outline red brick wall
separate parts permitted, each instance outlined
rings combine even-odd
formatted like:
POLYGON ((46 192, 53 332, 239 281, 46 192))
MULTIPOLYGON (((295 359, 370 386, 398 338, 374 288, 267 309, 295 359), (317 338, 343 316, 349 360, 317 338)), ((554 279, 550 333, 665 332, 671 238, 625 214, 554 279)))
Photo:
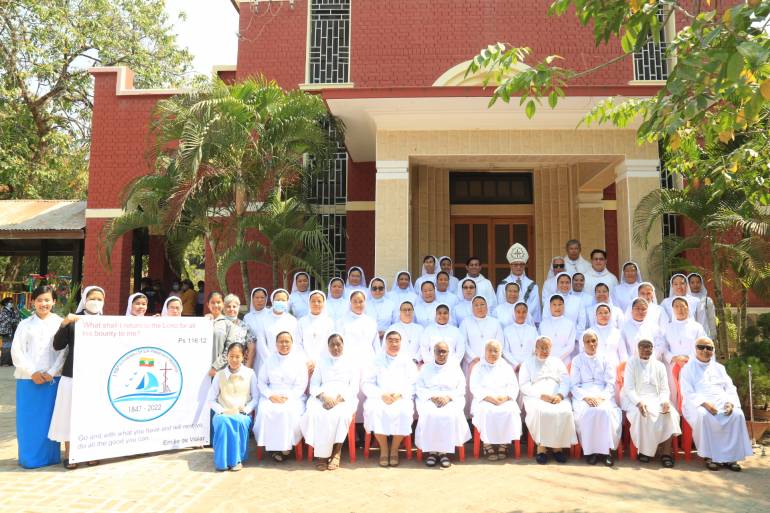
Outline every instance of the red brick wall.
MULTIPOLYGON (((604 210, 605 230, 605 250, 607 253, 607 268, 618 277, 618 269, 619 265, 617 227, 617 211, 613 210, 604 210)), ((588 248, 588 252, 584 252, 584 256, 589 260, 590 256, 588 253, 592 250, 588 248)))
POLYGON ((348 157, 347 197, 349 201, 375 201, 376 179, 376 162, 363 162, 355 163, 348 157))
POLYGON ((364 269, 367 280, 372 278, 374 270, 374 240, 375 220, 374 211, 347 211, 347 234, 348 238, 347 242, 346 261, 348 268, 355 265, 362 267, 364 269))
POLYGON ((83 287, 91 285, 98 285, 105 290, 105 304, 104 313, 110 315, 124 314, 128 296, 130 295, 129 284, 131 272, 131 237, 123 237, 116 244, 111 255, 111 269, 107 267, 101 254, 100 233, 102 228, 106 221, 102 219, 86 219, 86 231, 87 235, 84 254, 83 277, 83 287))

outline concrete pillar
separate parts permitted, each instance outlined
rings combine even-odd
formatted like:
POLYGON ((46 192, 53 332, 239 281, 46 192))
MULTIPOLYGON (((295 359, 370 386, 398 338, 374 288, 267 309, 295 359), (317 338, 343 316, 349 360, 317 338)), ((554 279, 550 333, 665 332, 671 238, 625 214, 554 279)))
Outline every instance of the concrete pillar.
POLYGON ((591 250, 596 248, 605 249, 605 233, 604 210, 602 200, 603 195, 602 192, 578 192, 578 238, 581 242, 584 256, 588 259, 588 256, 591 250))
POLYGON ((375 220, 375 274, 384 277, 389 280, 400 270, 409 269, 410 237, 411 226, 410 217, 410 206, 408 161, 378 161, 376 165, 375 220))
POLYGON ((659 222, 650 232, 646 251, 634 241, 634 235, 633 226, 636 209, 640 201, 650 192, 660 187, 660 173, 658 160, 632 160, 626 159, 615 168, 617 214, 618 250, 619 266, 629 260, 638 262, 645 279, 659 285, 660 280, 655 276, 651 276, 649 272, 649 255, 652 248, 662 241, 662 230, 659 222))

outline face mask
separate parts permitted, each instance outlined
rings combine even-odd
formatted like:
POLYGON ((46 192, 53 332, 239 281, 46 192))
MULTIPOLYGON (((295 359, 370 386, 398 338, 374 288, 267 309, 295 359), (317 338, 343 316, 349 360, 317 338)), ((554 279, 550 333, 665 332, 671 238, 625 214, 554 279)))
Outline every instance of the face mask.
POLYGON ((85 311, 90 314, 94 315, 102 312, 103 305, 103 301, 95 299, 93 300, 87 300, 85 304, 85 311))
POLYGON ((282 313, 286 311, 288 307, 288 301, 280 300, 276 300, 278 301, 273 301, 272 305, 272 309, 278 313, 282 313))
POLYGON ((233 316, 226 316, 224 317, 230 321, 234 321, 238 319, 237 315, 233 316))

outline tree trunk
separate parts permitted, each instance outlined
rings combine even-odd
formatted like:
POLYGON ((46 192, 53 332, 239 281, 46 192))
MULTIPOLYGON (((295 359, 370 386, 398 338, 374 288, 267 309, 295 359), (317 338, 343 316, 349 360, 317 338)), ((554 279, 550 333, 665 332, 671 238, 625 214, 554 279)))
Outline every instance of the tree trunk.
MULTIPOLYGON (((219 265, 217 257, 217 253, 215 245, 213 243, 210 235, 205 237, 205 242, 208 246, 212 256, 212 259, 215 265, 216 273, 215 273, 219 282, 219 289, 224 296, 228 294, 226 279, 226 274, 220 277, 219 269, 219 265)), ((214 290, 214 288, 207 286, 207 289, 210 291, 214 290)))
MULTIPOLYGON (((244 298, 248 298, 250 291, 250 283, 248 271, 248 261, 242 259, 239 263, 240 272, 241 276, 244 298)), ((236 245, 242 247, 245 239, 245 235, 242 228, 238 226, 236 236, 236 245)))
POLYGON ((714 286, 715 304, 715 308, 717 320, 717 329, 718 333, 717 348, 717 355, 718 359, 723 360, 727 359, 728 355, 728 336, 727 321, 725 313, 725 304, 722 289, 722 283, 721 268, 716 255, 712 253, 712 273, 714 286))
POLYGON ((8 264, 4 272, 3 282, 7 283, 17 281, 18 275, 21 269, 22 263, 24 262, 25 258, 21 256, 11 256, 8 264))
POLYGON ((738 326, 737 336, 738 338, 738 348, 741 349, 745 339, 745 331, 748 327, 748 317, 749 295, 749 289, 742 285, 741 298, 741 304, 739 309, 738 326))
POLYGON ((276 263, 275 259, 271 259, 271 265, 273 281, 273 290, 274 290, 279 287, 278 286, 279 274, 277 266, 277 261, 276 263))

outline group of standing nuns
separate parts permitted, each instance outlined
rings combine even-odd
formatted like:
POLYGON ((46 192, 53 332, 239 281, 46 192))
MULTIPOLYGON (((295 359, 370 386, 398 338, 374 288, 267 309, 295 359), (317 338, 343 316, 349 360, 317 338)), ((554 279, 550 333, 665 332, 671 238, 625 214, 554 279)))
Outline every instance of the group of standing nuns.
MULTIPOLYGON (((680 432, 674 369, 682 366, 684 414, 693 423, 696 447, 712 470, 726 466, 739 471, 748 438, 733 384, 713 357, 713 327, 703 280, 698 274, 671 276, 671 294, 659 305, 653 284, 643 281, 637 263, 624 263, 620 281, 606 269, 606 252, 594 249, 590 263, 580 256, 579 241, 569 241, 565 257, 555 257, 543 288, 542 306, 538 285, 524 273, 529 256, 524 246, 515 243, 507 253, 512 272, 496 288, 481 273, 481 261, 473 256, 466 263, 467 276, 457 280, 451 258, 425 256, 421 275, 415 281, 407 270, 397 273, 391 285, 381 276, 367 281, 362 267, 350 267, 345 278, 331 278, 325 291, 311 290, 309 273, 295 273, 291 290, 255 288, 250 293, 247 314, 239 319, 240 301, 236 295, 211 292, 207 303, 213 334, 208 402, 212 415, 215 469, 239 471, 246 459, 250 432, 274 461, 283 462, 301 440, 313 447, 318 470, 339 469, 341 449, 353 422, 375 437, 381 467, 398 466, 400 446, 411 435, 427 466, 450 467, 455 449, 471 439, 471 426, 479 432, 485 456, 492 461, 506 459, 512 442, 520 439, 524 423, 537 448, 537 463, 566 462, 565 449, 579 442, 589 464, 613 465, 622 427, 621 406, 631 423, 630 435, 643 462, 658 455, 664 467, 671 467, 670 438, 680 432), (712 436, 731 429, 725 444, 712 436)), ((76 314, 63 319, 50 312, 54 292, 44 286, 34 293, 36 314, 22 323, 12 346, 18 381, 20 462, 27 467, 58 462, 59 449, 48 439, 67 442, 76 314)), ((96 286, 84 290, 78 315, 101 314, 105 293, 96 286)), ((130 296, 126 315, 145 315, 147 298, 140 293, 130 296)), ((164 304, 163 315, 180 315, 181 303, 173 296, 164 304)))

